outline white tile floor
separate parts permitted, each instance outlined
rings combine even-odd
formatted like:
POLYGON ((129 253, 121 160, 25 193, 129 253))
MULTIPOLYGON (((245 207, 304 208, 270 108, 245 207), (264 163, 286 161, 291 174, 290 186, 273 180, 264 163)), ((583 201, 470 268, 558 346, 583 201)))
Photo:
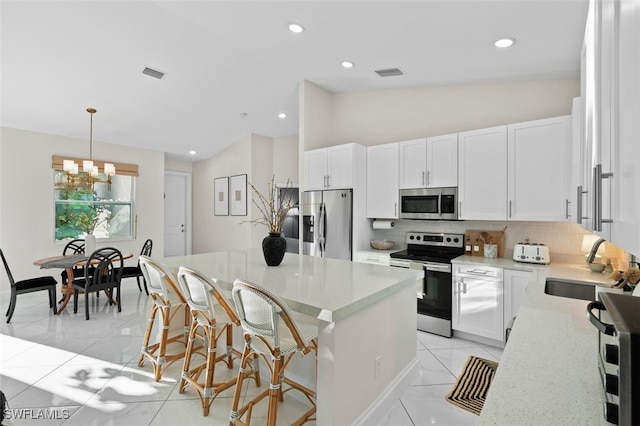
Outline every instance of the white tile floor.
MULTIPOLYGON (((179 395, 176 385, 182 363, 173 364, 160 382, 155 382, 149 364, 138 368, 137 363, 150 303, 148 296, 138 291, 135 281, 125 280, 123 284, 122 313, 107 305, 105 296, 91 302, 90 321, 85 321, 82 301, 77 315, 73 315, 71 303, 61 316, 53 316, 48 309, 47 295, 43 292, 19 296, 16 311, 10 324, 6 324, 3 316, 0 328, 0 388, 8 398, 10 409, 33 409, 21 413, 35 418, 12 421, 17 425, 152 425, 157 426, 185 424, 194 425, 227 425, 233 391, 223 392, 214 402, 208 417, 203 417, 198 396, 191 390, 179 395)), ((475 425, 478 417, 446 402, 444 398, 470 354, 498 361, 503 352, 499 349, 457 338, 448 339, 417 331, 417 355, 421 365, 420 372, 412 386, 378 426, 394 426, 431 424, 442 425, 475 425)), ((306 405, 289 398, 279 416, 279 424, 289 424, 306 405)), ((249 383, 244 390, 245 396, 254 394, 257 388, 249 383)), ((228 378, 237 372, 220 369, 215 373, 228 378)), ((6 313, 8 300, 4 293, 0 307, 6 313)), ((253 424, 260 425, 260 413, 256 408, 253 424)))

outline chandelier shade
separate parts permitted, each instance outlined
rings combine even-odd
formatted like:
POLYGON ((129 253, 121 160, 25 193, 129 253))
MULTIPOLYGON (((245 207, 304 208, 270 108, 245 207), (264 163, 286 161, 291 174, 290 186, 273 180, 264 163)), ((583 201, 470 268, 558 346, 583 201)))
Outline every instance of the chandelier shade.
POLYGON ((67 177, 66 185, 68 189, 79 188, 83 188, 93 190, 95 183, 107 183, 110 191, 111 185, 111 179, 116 173, 116 167, 114 163, 98 162, 94 163, 92 152, 93 115, 98 111, 94 108, 89 107, 87 111, 90 115, 89 159, 62 159, 62 169, 67 177), (100 166, 102 166, 102 172, 106 178, 100 178, 100 166), (82 173, 80 172, 79 165, 82 162, 82 173))

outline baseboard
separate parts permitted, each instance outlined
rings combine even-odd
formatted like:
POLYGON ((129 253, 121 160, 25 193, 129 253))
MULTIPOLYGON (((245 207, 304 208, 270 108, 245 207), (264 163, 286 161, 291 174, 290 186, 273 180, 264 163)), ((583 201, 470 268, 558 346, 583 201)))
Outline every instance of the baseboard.
POLYGON ((409 388, 419 374, 420 366, 417 356, 404 369, 385 389, 376 399, 353 423, 353 425, 365 425, 378 424, 382 418, 388 414, 396 403, 409 388))
POLYGON ((458 337, 468 340, 492 346, 499 348, 504 348, 505 344, 504 342, 493 339, 488 338, 471 334, 457 330, 453 330, 453 336, 458 337))

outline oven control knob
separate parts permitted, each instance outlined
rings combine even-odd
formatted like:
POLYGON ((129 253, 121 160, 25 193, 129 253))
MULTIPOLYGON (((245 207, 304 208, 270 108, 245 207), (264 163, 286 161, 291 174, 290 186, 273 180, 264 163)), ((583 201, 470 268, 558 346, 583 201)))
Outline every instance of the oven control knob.
POLYGON ((619 410, 618 405, 609 402, 605 402, 604 406, 605 418, 607 422, 617 425, 619 424, 619 410))
POLYGON ((449 237, 447 237, 446 240, 449 244, 451 242, 451 238, 449 237))
POLYGON ((619 380, 617 376, 610 374, 606 374, 605 377, 605 389, 607 393, 614 395, 619 395, 619 380))
POLYGON ((422 238, 420 236, 416 236, 416 240, 420 241, 419 240, 422 238))
POLYGON ((454 238, 453 242, 454 240, 454 243, 458 243, 459 242, 459 238, 454 238))
POLYGON ((611 364, 618 365, 619 360, 618 347, 615 345, 610 344, 606 344, 604 347, 604 354, 605 360, 606 362, 611 364))
POLYGON ((410 235, 409 238, 410 240, 414 240, 415 237, 412 235, 410 235))

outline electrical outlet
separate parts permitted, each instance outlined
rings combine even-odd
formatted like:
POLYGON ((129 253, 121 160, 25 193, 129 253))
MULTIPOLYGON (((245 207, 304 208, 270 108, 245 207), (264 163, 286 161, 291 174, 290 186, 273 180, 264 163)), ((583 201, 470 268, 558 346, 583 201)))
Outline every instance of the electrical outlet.
POLYGON ((382 365, 382 358, 381 356, 377 356, 375 359, 375 363, 374 378, 378 378, 380 376, 382 365))

